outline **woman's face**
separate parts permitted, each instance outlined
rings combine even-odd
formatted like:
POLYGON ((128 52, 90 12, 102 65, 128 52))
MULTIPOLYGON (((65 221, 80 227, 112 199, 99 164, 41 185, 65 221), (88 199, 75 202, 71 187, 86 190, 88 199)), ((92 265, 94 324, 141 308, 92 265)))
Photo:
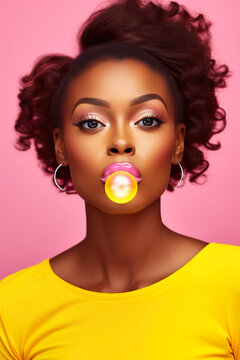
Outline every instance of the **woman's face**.
POLYGON ((70 167, 71 178, 75 189, 85 201, 105 212, 114 214, 133 213, 141 210, 158 200, 167 187, 170 178, 171 164, 176 164, 175 157, 180 163, 183 153, 185 126, 182 122, 176 129, 174 125, 174 115, 173 100, 166 81, 163 76, 155 72, 145 64, 133 59, 124 60, 106 60, 92 66, 74 79, 68 87, 63 105, 63 134, 59 128, 54 129, 54 138, 56 155, 58 162, 70 167), (105 193, 105 185, 101 180, 103 170, 112 162, 130 162, 139 169, 142 179, 138 184, 138 190, 136 195, 130 202, 119 204, 110 200, 105 193), (83 102, 75 105, 81 98, 96 98, 108 103, 108 106, 100 106, 96 104, 83 102), (160 97, 132 105, 132 100, 146 94, 156 94, 160 97), (79 121, 90 119, 80 126, 75 126, 79 121))

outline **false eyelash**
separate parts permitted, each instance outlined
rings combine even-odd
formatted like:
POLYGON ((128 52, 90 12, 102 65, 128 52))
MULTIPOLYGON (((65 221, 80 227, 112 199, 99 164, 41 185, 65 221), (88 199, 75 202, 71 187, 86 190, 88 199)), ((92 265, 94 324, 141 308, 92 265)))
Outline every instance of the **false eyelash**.
MULTIPOLYGON (((155 120, 160 124, 161 124, 165 122, 162 118, 155 114, 149 113, 145 113, 147 114, 142 114, 146 116, 143 116, 139 121, 138 119, 137 124, 138 122, 143 120, 147 118, 151 118, 155 120)), ((154 128, 155 126, 154 127, 150 127, 146 126, 148 128, 154 128)))
MULTIPOLYGON (((89 114, 91 115, 85 115, 82 117, 81 118, 77 123, 73 123, 73 125, 78 127, 82 127, 83 124, 89 121, 94 120, 100 123, 101 123, 98 119, 98 118, 93 115, 89 114)), ((89 129, 84 129, 87 130, 91 130, 89 129)), ((91 129, 95 129, 97 128, 93 128, 91 129)))
MULTIPOLYGON (((94 115, 90 115, 86 116, 84 115, 78 122, 73 124, 73 125, 78 127, 82 127, 83 124, 89 121, 94 120, 100 123, 101 123, 94 115)), ((151 118, 155 120, 161 125, 161 124, 167 122, 163 120, 158 116, 154 114, 148 113, 150 114, 145 114, 145 116, 141 118, 141 119, 136 122, 137 123, 147 118, 151 118)), ((86 129, 85 127, 85 130, 98 129, 96 128, 92 128, 86 129)), ((151 127, 145 126, 143 127, 150 128, 155 128, 156 126, 151 127)))

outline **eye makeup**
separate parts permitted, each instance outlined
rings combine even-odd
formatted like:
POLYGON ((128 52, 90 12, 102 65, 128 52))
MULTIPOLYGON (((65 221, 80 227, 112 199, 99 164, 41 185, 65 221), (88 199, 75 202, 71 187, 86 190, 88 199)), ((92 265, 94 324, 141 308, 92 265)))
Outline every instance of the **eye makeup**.
MULTIPOLYGON (((148 110, 143 111, 145 112, 139 113, 135 116, 134 117, 135 120, 130 122, 130 126, 136 125, 141 121, 148 119, 151 119, 151 121, 156 121, 159 126, 164 123, 166 122, 163 116, 157 112, 156 111, 148 110)), ((84 130, 97 129, 96 125, 95 127, 89 128, 83 127, 84 124, 89 122, 101 124, 105 127, 110 125, 108 124, 104 124, 101 120, 101 118, 94 114, 89 113, 91 114, 85 113, 87 114, 82 115, 79 120, 75 123, 73 123, 73 125, 81 128, 84 128, 84 130)), ((156 126, 145 126, 143 127, 150 128, 155 128, 158 126, 154 125, 156 126)))
POLYGON ((162 121, 165 122, 165 118, 162 113, 158 112, 159 111, 149 110, 144 110, 143 112, 139 112, 138 114, 134 116, 134 120, 132 122, 136 123, 134 122, 141 120, 146 117, 150 117, 150 118, 154 117, 157 118, 162 121))
POLYGON ((110 125, 107 124, 105 125, 101 122, 99 117, 94 114, 83 114, 85 115, 81 116, 79 120, 75 123, 72 124, 77 127, 82 128, 87 131, 92 129, 94 129, 92 130, 100 128, 95 126, 91 128, 86 128, 82 126, 86 123, 93 122, 91 123, 96 123, 101 124, 105 127, 110 125))
POLYGON ((143 116, 155 116, 159 118, 163 121, 166 121, 166 116, 164 112, 165 111, 160 110, 157 107, 153 106, 154 107, 147 108, 140 110, 135 114, 133 116, 133 121, 135 122, 137 120, 142 119, 143 116))

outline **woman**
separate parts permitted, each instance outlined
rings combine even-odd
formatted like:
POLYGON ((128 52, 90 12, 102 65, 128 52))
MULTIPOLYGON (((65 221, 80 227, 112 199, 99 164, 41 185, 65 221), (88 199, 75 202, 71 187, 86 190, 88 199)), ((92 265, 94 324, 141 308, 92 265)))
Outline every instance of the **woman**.
POLYGON ((14 129, 21 133, 18 142, 21 151, 30 148, 29 138, 34 140, 38 157, 44 166, 45 172, 52 174, 55 185, 64 192, 78 194, 85 200, 87 224, 86 237, 79 243, 54 257, 5 277, 0 283, 0 359, 175 359, 240 359, 239 291, 240 248, 234 245, 210 243, 180 234, 170 229, 162 222, 160 204, 161 195, 167 190, 172 191, 180 184, 184 171, 191 174, 190 181, 195 182, 207 169, 209 165, 198 146, 204 145, 208 150, 217 150, 221 145, 209 143, 210 137, 224 129, 226 124, 225 111, 218 106, 215 91, 217 87, 225 87, 229 71, 227 66, 218 67, 211 57, 209 23, 201 13, 195 18, 181 5, 173 1, 166 7, 150 2, 146 4, 136 0, 116 1, 93 14, 79 33, 80 55, 73 59, 67 56, 51 55, 42 57, 35 65, 30 74, 22 78, 22 87, 19 95, 21 110, 14 129), (214 131, 217 121, 222 121, 222 129, 214 131))

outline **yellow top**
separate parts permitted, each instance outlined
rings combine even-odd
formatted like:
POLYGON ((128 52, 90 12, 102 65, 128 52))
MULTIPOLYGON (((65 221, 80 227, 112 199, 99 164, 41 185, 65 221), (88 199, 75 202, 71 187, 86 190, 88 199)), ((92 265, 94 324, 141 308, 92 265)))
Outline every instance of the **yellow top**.
POLYGON ((240 246, 213 242, 207 245, 182 267, 164 279, 140 289, 119 293, 104 293, 87 290, 70 284, 55 274, 51 267, 48 259, 7 276, 0 281, 0 360, 20 359, 29 360, 94 360, 99 359, 110 360, 193 360, 240 359, 240 246))

